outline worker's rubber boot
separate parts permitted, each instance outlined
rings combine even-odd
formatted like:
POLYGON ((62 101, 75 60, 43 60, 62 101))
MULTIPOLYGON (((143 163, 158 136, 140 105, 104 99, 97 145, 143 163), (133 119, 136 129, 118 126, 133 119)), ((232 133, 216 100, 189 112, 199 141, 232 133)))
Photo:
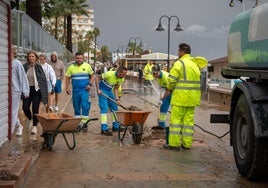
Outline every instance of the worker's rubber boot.
POLYGON ((166 145, 170 144, 169 143, 169 127, 165 127, 166 139, 166 145))

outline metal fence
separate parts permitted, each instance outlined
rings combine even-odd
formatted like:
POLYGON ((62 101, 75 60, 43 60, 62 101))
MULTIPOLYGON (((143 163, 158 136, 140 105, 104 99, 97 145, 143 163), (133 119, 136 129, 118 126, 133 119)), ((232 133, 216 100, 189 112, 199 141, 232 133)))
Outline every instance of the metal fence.
POLYGON ((50 56, 51 52, 55 51, 58 53, 58 57, 66 63, 70 62, 73 58, 73 54, 69 51, 59 42, 53 37, 42 27, 31 18, 23 11, 13 10, 12 13, 12 44, 17 47, 17 55, 20 60, 25 62, 26 58, 26 54, 31 50, 33 50, 39 53, 47 54, 47 56, 50 56))

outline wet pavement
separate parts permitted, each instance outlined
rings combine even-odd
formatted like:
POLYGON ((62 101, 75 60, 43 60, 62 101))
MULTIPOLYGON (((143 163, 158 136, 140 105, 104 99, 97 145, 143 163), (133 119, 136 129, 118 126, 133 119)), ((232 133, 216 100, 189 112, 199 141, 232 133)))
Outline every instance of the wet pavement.
MULTIPOLYGON (((100 134, 100 125, 99 121, 94 121, 90 123, 88 132, 81 132, 76 134, 76 147, 73 151, 68 149, 62 135, 58 135, 51 151, 42 148, 43 137, 34 137, 29 133, 29 129, 24 129, 24 133, 22 138, 14 137, 8 147, 1 151, 1 168, 18 176, 18 180, 8 181, 0 181, 0 186, 9 185, 15 187, 118 187, 244 187, 267 187, 268 183, 264 182, 253 183, 245 180, 238 174, 232 154, 232 149, 229 144, 229 134, 220 139, 206 133, 196 126, 195 129, 193 148, 189 151, 184 150, 178 151, 168 151, 161 148, 165 141, 164 131, 155 131, 150 128, 157 125, 158 108, 157 104, 160 92, 154 91, 155 95, 142 95, 143 89, 132 80, 128 80, 123 86, 124 92, 122 99, 122 105, 127 106, 134 105, 139 107, 145 111, 151 111, 144 125, 144 131, 141 144, 133 144, 132 136, 128 130, 122 144, 118 141, 117 133, 110 137, 104 136, 100 134)), ((215 134, 220 136, 228 132, 229 126, 225 124, 209 124, 209 113, 221 113, 227 108, 224 106, 219 106, 202 101, 201 106, 197 108, 196 112, 195 121, 197 125, 215 134)), ((62 93, 60 108, 64 113, 73 114, 72 104, 69 97, 62 93)), ((91 117, 99 117, 99 110, 96 95, 91 98, 92 102, 91 117)), ((38 125, 39 133, 42 131, 41 125, 38 125)), ((111 122, 110 115, 107 121, 111 122)))

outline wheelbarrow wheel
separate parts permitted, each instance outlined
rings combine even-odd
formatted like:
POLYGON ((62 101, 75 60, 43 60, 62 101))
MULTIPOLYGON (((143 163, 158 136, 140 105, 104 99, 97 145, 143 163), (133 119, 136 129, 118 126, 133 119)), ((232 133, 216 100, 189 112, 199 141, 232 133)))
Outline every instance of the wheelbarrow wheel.
POLYGON ((132 127, 132 133, 131 131, 133 142, 136 144, 140 144, 142 139, 143 130, 143 126, 141 125, 137 122, 135 122, 132 127))
POLYGON ((54 145, 57 134, 47 133, 43 133, 42 136, 44 137, 44 141, 43 146, 44 147, 48 148, 48 150, 52 150, 52 146, 54 145))

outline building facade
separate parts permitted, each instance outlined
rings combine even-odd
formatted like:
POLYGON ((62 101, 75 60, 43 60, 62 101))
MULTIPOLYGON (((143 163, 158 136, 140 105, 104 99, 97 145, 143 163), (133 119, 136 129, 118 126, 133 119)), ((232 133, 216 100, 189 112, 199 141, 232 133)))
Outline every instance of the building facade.
POLYGON ((6 141, 11 138, 11 109, 12 105, 11 94, 11 52, 12 48, 11 39, 11 10, 10 3, 12 3, 8 0, 0 0, 0 42, 0 97, 0 146, 6 141))

